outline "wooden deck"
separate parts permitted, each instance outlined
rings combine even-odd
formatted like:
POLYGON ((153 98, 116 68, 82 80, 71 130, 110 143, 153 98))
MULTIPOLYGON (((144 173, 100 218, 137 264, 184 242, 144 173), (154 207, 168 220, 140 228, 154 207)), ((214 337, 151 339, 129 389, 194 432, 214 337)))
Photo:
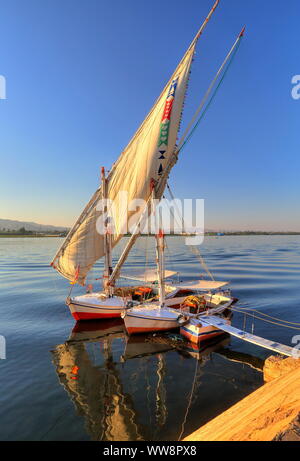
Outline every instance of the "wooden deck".
POLYGON ((291 422, 295 419, 300 412, 300 363, 298 368, 266 384, 230 408, 184 439, 186 441, 268 441, 272 440, 280 433, 286 430, 291 422))

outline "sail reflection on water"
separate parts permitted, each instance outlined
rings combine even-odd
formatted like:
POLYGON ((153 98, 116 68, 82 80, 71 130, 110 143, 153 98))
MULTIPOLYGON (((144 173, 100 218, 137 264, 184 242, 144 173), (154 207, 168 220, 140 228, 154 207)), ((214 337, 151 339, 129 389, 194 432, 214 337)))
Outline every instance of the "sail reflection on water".
POLYGON ((77 409, 79 414, 84 416, 87 430, 92 440, 109 440, 113 441, 134 440, 143 440, 136 421, 136 417, 130 395, 124 393, 116 364, 114 362, 111 346, 114 339, 124 337, 122 325, 110 322, 102 322, 96 330, 79 330, 72 333, 69 341, 57 346, 53 354, 56 369, 60 382, 69 394, 77 409), (98 339, 103 334, 103 339, 98 339), (91 348, 87 346, 96 346, 91 348))
POLYGON ((128 338, 125 332, 123 323, 118 319, 98 322, 87 322, 76 325, 65 343, 57 346, 53 352, 53 360, 59 380, 73 402, 79 415, 84 418, 87 433, 92 440, 121 441, 156 440, 165 440, 177 438, 180 433, 184 435, 193 405, 199 397, 199 388, 203 384, 200 378, 204 371, 204 366, 210 361, 211 353, 227 345, 229 341, 226 335, 202 346, 200 351, 194 344, 188 343, 177 335, 151 336, 136 336, 128 338))

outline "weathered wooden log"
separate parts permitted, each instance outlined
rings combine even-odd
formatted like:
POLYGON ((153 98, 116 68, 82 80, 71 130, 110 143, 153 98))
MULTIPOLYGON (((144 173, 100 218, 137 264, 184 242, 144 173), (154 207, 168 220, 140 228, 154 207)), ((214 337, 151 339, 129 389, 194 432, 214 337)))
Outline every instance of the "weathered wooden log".
POLYGON ((280 356, 270 356, 265 362, 263 369, 264 379, 265 382, 268 382, 283 376, 293 370, 300 368, 300 359, 295 359, 291 357, 287 358, 284 358, 280 356))
POLYGON ((289 427, 290 423, 294 420, 300 412, 300 368, 298 360, 298 364, 297 368, 265 384, 242 400, 221 414, 184 439, 187 441, 267 441, 276 440, 277 434, 284 434, 289 427))

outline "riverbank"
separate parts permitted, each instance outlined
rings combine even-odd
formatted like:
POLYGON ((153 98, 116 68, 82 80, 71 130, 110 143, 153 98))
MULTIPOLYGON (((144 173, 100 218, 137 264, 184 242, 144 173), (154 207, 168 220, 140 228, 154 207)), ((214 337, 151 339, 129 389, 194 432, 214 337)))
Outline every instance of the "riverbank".
POLYGON ((300 436, 298 432, 300 409, 300 359, 280 359, 272 357, 265 362, 264 375, 268 382, 258 389, 184 439, 186 441, 261 441, 284 440, 300 440, 300 436))
POLYGON ((0 238, 36 238, 55 237, 66 237, 64 236, 55 234, 51 235, 53 234, 0 234, 0 238))
MULTIPOLYGON (((207 232, 203 235, 206 237, 215 237, 238 236, 242 236, 246 237, 251 236, 295 236, 300 235, 300 232, 229 232, 221 233, 211 232, 207 232)), ((5 234, 0 234, 0 238, 7 238, 14 237, 12 238, 28 237, 32 238, 49 237, 66 237, 67 234, 30 234, 4 233, 5 234)), ((203 234, 185 233, 181 234, 167 234, 166 237, 193 237, 199 235, 203 234)), ((141 237, 149 237, 149 234, 141 234, 141 237)), ((129 237, 133 234, 125 234, 125 237, 129 237)), ((154 236, 154 234, 151 235, 154 236)))

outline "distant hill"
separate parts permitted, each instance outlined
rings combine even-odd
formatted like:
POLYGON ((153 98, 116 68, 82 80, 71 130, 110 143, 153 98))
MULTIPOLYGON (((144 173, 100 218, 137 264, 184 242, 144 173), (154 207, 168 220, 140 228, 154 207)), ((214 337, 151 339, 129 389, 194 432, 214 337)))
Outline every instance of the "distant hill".
POLYGON ((0 231, 17 231, 22 228, 26 228, 26 231, 43 232, 63 232, 67 230, 69 229, 67 227, 63 227, 50 225, 46 225, 40 224, 34 222, 16 221, 18 220, 1 219, 0 217, 0 231))

